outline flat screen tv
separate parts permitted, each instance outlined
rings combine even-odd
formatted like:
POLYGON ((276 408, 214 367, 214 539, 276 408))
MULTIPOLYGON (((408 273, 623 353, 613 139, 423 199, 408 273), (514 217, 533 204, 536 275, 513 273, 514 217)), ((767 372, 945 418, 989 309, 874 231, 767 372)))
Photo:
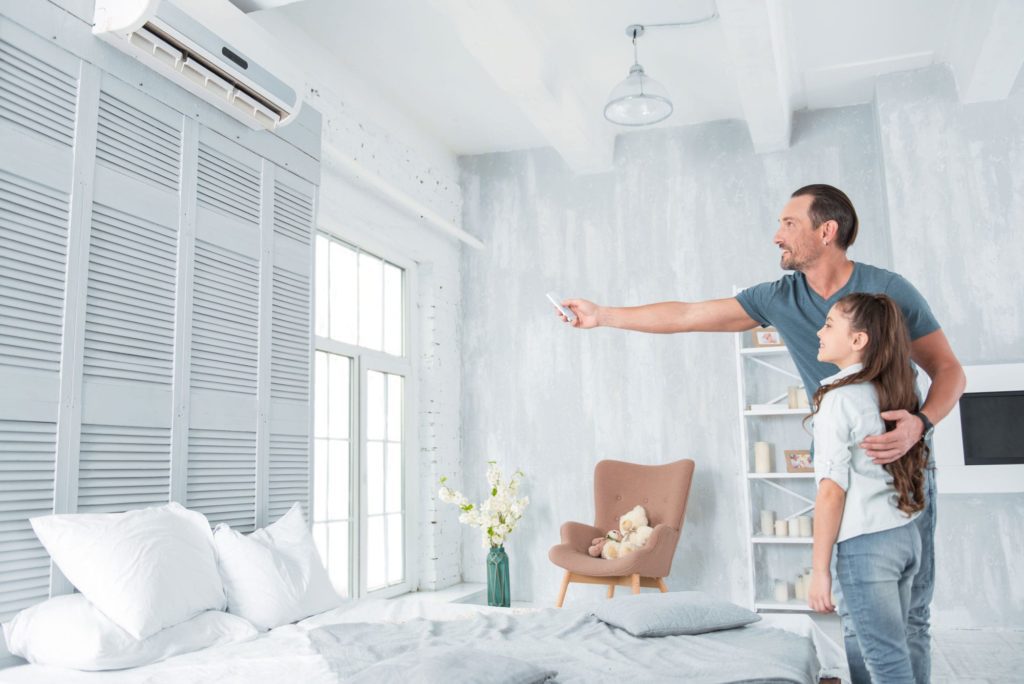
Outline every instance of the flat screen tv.
POLYGON ((983 465, 1024 464, 1024 391, 997 391, 991 392, 964 393, 959 402, 965 466, 983 465))

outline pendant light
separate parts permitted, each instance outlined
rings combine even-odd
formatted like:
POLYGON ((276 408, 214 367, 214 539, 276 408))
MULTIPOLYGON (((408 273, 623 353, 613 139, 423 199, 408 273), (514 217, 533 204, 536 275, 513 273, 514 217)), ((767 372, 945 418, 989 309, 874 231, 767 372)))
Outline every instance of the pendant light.
POLYGON ((634 62, 629 71, 628 76, 611 91, 604 109, 604 117, 610 122, 625 126, 643 126, 655 124, 668 118, 673 112, 673 104, 666 88, 658 81, 649 77, 638 60, 637 39, 645 34, 646 29, 697 25, 717 18, 718 14, 716 10, 708 16, 694 21, 643 25, 637 24, 626 27, 626 35, 632 39, 634 54, 634 62))
POLYGON ((645 28, 640 25, 631 25, 627 30, 627 35, 631 35, 634 51, 634 63, 630 68, 628 76, 611 91, 603 113, 607 120, 613 123, 626 126, 642 126, 654 124, 664 120, 672 114, 673 106, 666 89, 660 82, 648 77, 642 65, 638 63, 637 39, 645 33, 645 28))

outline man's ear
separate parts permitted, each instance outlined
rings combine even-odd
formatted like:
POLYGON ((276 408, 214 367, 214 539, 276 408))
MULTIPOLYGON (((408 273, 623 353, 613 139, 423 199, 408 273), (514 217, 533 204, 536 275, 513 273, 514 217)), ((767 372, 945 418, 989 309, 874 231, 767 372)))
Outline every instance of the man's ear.
POLYGON ((831 219, 824 222, 818 227, 822 240, 830 244, 834 242, 838 233, 838 229, 839 229, 837 221, 831 219))

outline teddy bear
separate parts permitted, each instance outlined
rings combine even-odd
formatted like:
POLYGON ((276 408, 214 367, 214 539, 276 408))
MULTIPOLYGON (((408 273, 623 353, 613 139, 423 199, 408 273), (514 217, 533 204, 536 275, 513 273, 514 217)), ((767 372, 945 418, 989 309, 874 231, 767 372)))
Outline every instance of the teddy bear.
POLYGON ((648 525, 648 520, 645 509, 641 506, 637 504, 632 510, 620 517, 620 530, 623 536, 623 542, 631 544, 636 548, 641 548, 646 544, 653 532, 653 528, 648 525))
POLYGON ((621 534, 616 530, 610 530, 605 536, 594 538, 588 551, 589 555, 593 557, 602 557, 604 547, 609 542, 616 544, 621 541, 621 534))
POLYGON ((619 518, 620 529, 610 531, 607 535, 593 539, 592 544, 588 551, 591 556, 612 560, 619 558, 644 546, 654 531, 648 524, 646 513, 642 506, 637 505, 630 511, 619 518))

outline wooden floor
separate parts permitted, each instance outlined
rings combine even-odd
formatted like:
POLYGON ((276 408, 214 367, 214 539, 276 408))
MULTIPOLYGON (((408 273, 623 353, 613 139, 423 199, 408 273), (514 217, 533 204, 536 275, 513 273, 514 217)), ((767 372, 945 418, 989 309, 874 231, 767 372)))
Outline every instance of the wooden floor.
POLYGON ((933 630, 932 684, 991 684, 1024 681, 1024 629, 1018 631, 974 630, 933 630))

